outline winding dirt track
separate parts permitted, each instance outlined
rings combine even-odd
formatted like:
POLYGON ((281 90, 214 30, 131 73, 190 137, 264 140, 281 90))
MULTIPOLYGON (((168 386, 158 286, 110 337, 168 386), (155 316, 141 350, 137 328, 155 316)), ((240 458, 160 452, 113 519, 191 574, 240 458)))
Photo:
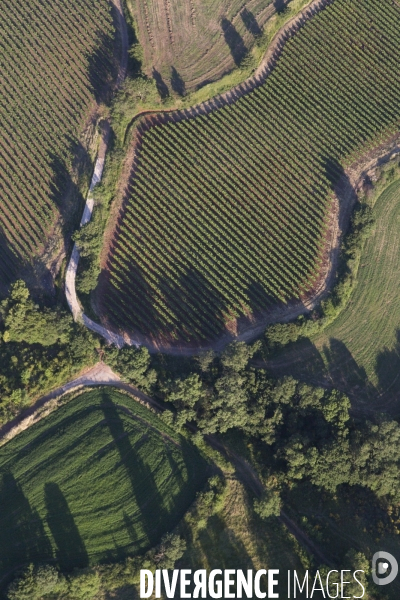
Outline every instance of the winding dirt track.
MULTIPOLYGON (((347 224, 352 207, 357 197, 357 191, 366 174, 377 164, 384 162, 400 150, 398 139, 379 148, 347 169, 337 186, 330 217, 330 226, 325 254, 326 259, 316 287, 311 295, 305 300, 271 310, 255 319, 254 323, 238 324, 238 333, 234 336, 228 332, 207 346, 170 345, 156 342, 143 336, 132 337, 125 332, 114 332, 107 324, 106 314, 100 316, 105 326, 95 323, 83 313, 75 293, 75 277, 80 252, 75 246, 68 266, 66 286, 68 302, 75 318, 82 321, 88 328, 102 336, 109 343, 121 347, 126 344, 139 346, 144 345, 152 352, 160 352, 177 355, 195 355, 201 350, 211 349, 219 351, 231 341, 250 341, 260 335, 268 324, 279 322, 286 322, 310 311, 326 296, 335 279, 341 239, 347 224)), ((264 82, 275 66, 288 40, 312 17, 335 0, 312 0, 303 10, 289 21, 277 32, 254 75, 231 90, 189 109, 166 111, 147 111, 133 119, 139 121, 129 154, 131 169, 124 168, 124 175, 121 185, 122 189, 126 188, 138 165, 138 153, 143 133, 157 122, 164 121, 176 121, 195 117, 215 110, 224 105, 232 103, 264 82)), ((119 0, 113 0, 118 13, 123 49, 117 87, 121 85, 126 74, 127 56, 127 36, 126 25, 119 0)), ((123 200, 116 210, 116 218, 121 217, 123 210, 123 200)), ((107 149, 107 141, 103 147, 104 155, 107 149)), ((91 203, 89 193, 87 207, 91 203)))
MULTIPOLYGON (((150 406, 158 412, 165 410, 158 402, 135 387, 122 381, 119 375, 112 371, 111 367, 100 361, 93 367, 78 377, 41 398, 32 406, 23 411, 20 415, 0 428, 0 446, 48 415, 53 410, 57 408, 57 401, 66 394, 86 387, 103 386, 110 386, 127 392, 137 400, 150 406)), ((253 467, 245 459, 234 452, 213 435, 209 435, 204 437, 208 444, 223 455, 235 468, 236 476, 253 495, 260 498, 264 491, 264 487, 253 467)), ((283 510, 282 510, 278 519, 307 551, 315 556, 322 564, 331 565, 331 562, 318 547, 297 525, 283 510)))
MULTIPOLYGON (((74 244, 70 260, 67 267, 65 281, 65 292, 68 305, 73 315, 74 320, 82 322, 87 328, 104 337, 109 344, 114 344, 118 347, 124 346, 124 339, 120 336, 96 323, 84 314, 76 293, 76 275, 80 257, 80 251, 76 244, 74 244)), ((108 145, 110 129, 110 124, 107 120, 104 125, 93 175, 80 224, 81 227, 87 224, 91 218, 94 206, 93 190, 97 184, 101 181, 103 172, 108 145)), ((122 8, 121 0, 111 0, 115 8, 117 16, 121 45, 121 54, 119 67, 114 90, 118 90, 124 82, 127 73, 128 57, 128 36, 127 27, 122 8)))

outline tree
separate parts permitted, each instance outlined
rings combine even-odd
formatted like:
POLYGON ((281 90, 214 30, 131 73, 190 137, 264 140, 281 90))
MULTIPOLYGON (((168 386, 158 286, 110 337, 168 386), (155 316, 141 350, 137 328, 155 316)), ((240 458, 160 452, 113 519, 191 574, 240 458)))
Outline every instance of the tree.
POLYGON ((115 348, 106 349, 106 361, 114 368, 125 378, 130 382, 150 393, 157 379, 157 374, 155 370, 150 368, 151 362, 151 357, 147 348, 143 346, 138 348, 134 347, 126 347, 119 350, 115 348))
POLYGON ((55 567, 47 565, 36 568, 31 564, 22 574, 11 583, 7 591, 7 600, 39 600, 49 594, 61 593, 67 591, 67 583, 64 577, 59 573, 55 567))
POLYGON ((38 305, 34 304, 26 284, 22 280, 18 280, 11 286, 11 290, 8 298, 1 303, 0 311, 4 323, 5 329, 3 336, 4 342, 26 342, 29 344, 40 344, 44 346, 49 346, 58 343, 67 343, 73 322, 70 315, 60 311, 53 311, 47 308, 40 309, 38 305))
POLYGON ((256 344, 253 346, 249 346, 244 342, 233 342, 228 345, 221 355, 221 362, 224 367, 236 371, 240 371, 246 368, 248 362, 259 348, 260 344, 256 344))
POLYGON ((268 485, 261 499, 256 499, 254 502, 254 510, 262 519, 266 519, 272 516, 279 516, 281 511, 282 502, 281 500, 279 491, 275 483, 271 481, 268 485))

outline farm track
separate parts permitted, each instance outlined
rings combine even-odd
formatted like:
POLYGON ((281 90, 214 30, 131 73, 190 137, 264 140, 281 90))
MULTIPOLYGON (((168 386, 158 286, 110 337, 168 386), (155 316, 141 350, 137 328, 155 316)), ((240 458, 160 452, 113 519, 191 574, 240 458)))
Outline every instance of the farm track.
MULTIPOLYGON (((113 372, 111 368, 102 361, 81 375, 39 399, 36 403, 24 411, 17 417, 0 428, 0 446, 48 415, 52 409, 46 412, 46 405, 50 405, 66 394, 89 387, 100 386, 110 386, 129 393, 134 399, 151 407, 160 413, 165 409, 157 401, 140 391, 134 386, 121 381, 120 376, 113 372)), ((264 491, 264 487, 253 467, 242 457, 236 454, 213 435, 207 435, 204 440, 214 449, 219 452, 235 467, 236 477, 249 491, 257 497, 261 497, 264 491)), ((278 519, 306 550, 324 564, 331 566, 331 562, 311 539, 297 525, 285 512, 281 510, 281 514, 278 519)), ((132 412, 120 405, 120 408, 132 416, 132 412)), ((163 437, 176 444, 168 435, 163 437)), ((136 415, 136 419, 142 420, 136 415)))
MULTIPOLYGON (((276 322, 286 322, 312 310, 327 294, 335 278, 341 238, 349 219, 351 209, 357 197, 356 193, 365 176, 377 165, 381 164, 400 151, 397 138, 374 151, 347 169, 335 189, 335 199, 330 216, 330 224, 323 268, 318 279, 318 283, 312 294, 305 300, 276 308, 256 317, 251 324, 238 322, 238 335, 226 333, 214 342, 205 346, 193 345, 173 346, 157 342, 144 336, 132 337, 125 332, 117 333, 108 327, 106 315, 99 315, 105 327, 95 323, 75 307, 75 313, 87 327, 105 338, 107 342, 121 347, 125 344, 132 345, 144 345, 152 352, 161 352, 176 355, 193 355, 202 350, 212 349, 218 351, 231 341, 249 341, 261 334, 267 325, 276 322)), ((284 48, 286 42, 312 17, 334 1, 332 0, 312 0, 302 11, 283 26, 276 34, 262 61, 253 76, 231 90, 194 107, 188 109, 164 111, 146 111, 135 116, 131 124, 139 120, 129 154, 130 169, 125 169, 125 175, 120 188, 125 191, 134 176, 138 163, 143 134, 155 124, 192 118, 209 113, 227 104, 231 104, 264 82, 275 66, 284 48)), ((127 196, 123 194, 116 208, 114 222, 120 222, 123 216, 127 196)), ((107 259, 104 252, 102 263, 103 269, 107 259)))
MULTIPOLYGON (((67 302, 72 313, 75 321, 81 321, 87 328, 104 337, 110 345, 114 343, 117 347, 121 347, 124 343, 122 337, 106 329, 94 322, 84 314, 79 302, 76 292, 76 275, 80 257, 79 248, 74 244, 71 256, 67 267, 65 281, 65 291, 67 302)), ((94 199, 92 193, 93 189, 101 180, 103 172, 109 137, 110 129, 110 123, 106 120, 103 130, 93 175, 80 224, 81 227, 89 222, 91 218, 94 205, 94 199)), ((115 85, 115 90, 119 89, 125 79, 127 73, 128 59, 128 36, 127 27, 122 8, 121 0, 112 0, 114 6, 116 10, 121 40, 121 56, 119 68, 115 85)))

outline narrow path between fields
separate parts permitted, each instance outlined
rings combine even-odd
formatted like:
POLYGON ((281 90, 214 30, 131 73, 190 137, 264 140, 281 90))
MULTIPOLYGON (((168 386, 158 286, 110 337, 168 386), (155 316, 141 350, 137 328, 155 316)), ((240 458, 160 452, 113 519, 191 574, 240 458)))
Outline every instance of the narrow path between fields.
MULTIPOLYGON (((146 111, 146 114, 175 114, 180 118, 190 118, 202 114, 206 114, 225 104, 230 104, 263 83, 274 67, 286 43, 298 30, 302 26, 318 12, 330 4, 334 0, 311 0, 298 14, 293 16, 275 35, 258 67, 252 76, 234 88, 199 105, 184 110, 164 111, 146 111)), ((89 329, 100 335, 110 344, 114 344, 120 348, 125 344, 138 346, 144 344, 152 351, 159 351, 175 354, 196 354, 200 348, 172 348, 159 345, 131 337, 127 334, 121 335, 95 322, 85 315, 76 294, 76 276, 80 255, 78 248, 75 243, 66 273, 65 288, 68 304, 75 320, 80 321, 89 329)), ((85 225, 90 219, 93 211, 94 201, 92 194, 93 189, 101 179, 103 171, 108 142, 109 126, 108 121, 102 138, 92 180, 80 226, 85 225)), ((116 88, 121 86, 126 76, 128 55, 128 39, 127 28, 122 9, 121 0, 112 0, 117 12, 121 39, 122 53, 116 88)), ((311 303, 305 303, 289 309, 285 308, 277 308, 273 315, 269 315, 268 322, 283 320, 289 320, 311 309, 320 299, 322 292, 317 291, 311 303)), ((248 340, 258 335, 266 327, 264 323, 248 329, 236 338, 226 335, 210 346, 214 349, 219 349, 223 347, 233 339, 242 340, 248 340)))
MULTIPOLYGON (((110 367, 103 362, 99 362, 84 373, 39 399, 35 404, 23 411, 17 417, 0 428, 0 446, 45 417, 57 407, 56 401, 66 394, 88 387, 101 386, 110 386, 127 392, 139 402, 144 403, 159 412, 165 411, 165 407, 161 406, 158 402, 132 385, 122 381, 119 375, 112 371, 110 367)), ((264 487, 252 465, 242 457, 234 452, 213 435, 207 435, 204 440, 215 450, 221 453, 235 468, 236 478, 255 496, 259 498, 264 494, 264 487)), ((306 550, 317 558, 320 563, 330 566, 331 562, 319 548, 308 536, 285 512, 281 510, 279 520, 306 550)))
MULTIPOLYGON (((260 335, 268 324, 289 321, 312 310, 327 294, 335 279, 342 234, 347 224, 352 207, 357 198, 356 193, 365 176, 378 165, 387 160, 400 151, 399 139, 396 139, 368 154, 348 169, 337 186, 334 203, 330 216, 331 224, 326 250, 326 260, 316 288, 307 300, 276 308, 256 319, 253 324, 246 324, 238 334, 234 336, 228 332, 215 341, 205 346, 173 346, 156 342, 143 336, 131 336, 125 332, 118 333, 100 324, 96 323, 84 314, 76 294, 75 281, 79 257, 79 249, 75 246, 67 269, 66 282, 66 290, 67 300, 75 320, 80 320, 87 327, 104 338, 108 344, 114 344, 120 348, 125 345, 144 345, 152 352, 160 352, 176 355, 195 355, 201 350, 221 351, 230 341, 250 341, 260 335)), ((147 116, 155 114, 173 120, 186 119, 211 112, 226 104, 231 104, 263 83, 274 67, 287 41, 313 16, 333 2, 333 0, 312 0, 298 14, 294 16, 276 33, 259 66, 253 76, 234 88, 199 105, 186 109, 168 111, 144 111, 147 116)), ((93 207, 92 189, 101 180, 109 133, 105 130, 100 147, 92 182, 81 222, 81 226, 90 220, 93 207)), ((121 0, 113 0, 118 15, 122 41, 122 52, 121 65, 116 86, 120 87, 126 74, 128 41, 126 25, 121 6, 121 0)), ((142 115, 136 115, 135 120, 142 115)))
MULTIPOLYGON (((73 315, 74 321, 81 321, 87 328, 104 337, 109 344, 114 344, 118 347, 124 346, 124 339, 118 335, 96 323, 84 314, 83 310, 79 302, 76 291, 76 275, 80 257, 80 251, 76 244, 74 244, 70 260, 67 267, 65 281, 65 292, 68 305, 73 315)), ((101 181, 104 168, 106 154, 108 146, 110 127, 109 121, 105 121, 100 142, 93 175, 80 224, 81 227, 87 224, 91 218, 94 206, 93 188, 101 181)), ((115 91, 119 89, 124 81, 127 73, 128 57, 128 36, 127 27, 122 8, 121 0, 112 0, 114 6, 116 10, 121 44, 121 54, 119 67, 115 87, 115 91)))

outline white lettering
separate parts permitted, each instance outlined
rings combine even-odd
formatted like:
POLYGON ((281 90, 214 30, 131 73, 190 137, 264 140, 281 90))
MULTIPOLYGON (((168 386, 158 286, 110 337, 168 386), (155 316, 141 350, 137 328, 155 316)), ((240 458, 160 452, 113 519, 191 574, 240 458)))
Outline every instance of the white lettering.
POLYGON ((253 581, 252 570, 247 570, 247 581, 242 570, 237 570, 237 598, 241 600, 242 596, 243 590, 247 598, 252 598, 253 594, 253 581))
POLYGON ((308 587, 309 583, 308 576, 308 569, 305 574, 305 576, 302 584, 300 587, 300 583, 298 579, 297 573, 298 572, 294 571, 294 598, 297 598, 296 593, 296 585, 298 588, 300 593, 302 593, 305 585, 306 587, 306 597, 308 598, 309 594, 308 593, 308 587))
POLYGON ((350 582, 342 580, 345 572, 350 572, 350 570, 342 570, 341 573, 341 597, 342 599, 347 598, 352 598, 349 596, 344 596, 343 587, 345 584, 349 584, 350 582))
POLYGON ((265 570, 258 570, 255 576, 254 583, 254 588, 255 596, 258 598, 266 598, 266 593, 261 592, 260 587, 260 580, 262 575, 266 575, 267 571, 265 570))
POLYGON ((279 569, 269 569, 268 572, 268 598, 279 598, 279 594, 278 592, 274 592, 274 588, 278 584, 278 580, 274 578, 275 575, 279 575, 279 569))
POLYGON ((148 598, 152 595, 153 591, 154 581, 153 575, 151 571, 144 569, 140 569, 140 598, 148 598), (146 577, 148 583, 147 588, 147 592, 146 589, 146 577))
POLYGON ((227 569, 225 570, 224 571, 224 598, 226 599, 230 599, 235 598, 235 596, 234 592, 231 592, 230 589, 235 583, 235 581, 230 577, 235 574, 236 571, 231 569, 227 569))
POLYGON ((326 585, 328 597, 334 599, 339 597, 339 583, 336 583, 336 582, 331 585, 336 586, 336 594, 335 596, 331 596, 330 593, 330 587, 329 589, 330 583, 329 579, 332 572, 333 573, 338 573, 338 571, 336 570, 330 570, 328 574, 326 580, 326 585))
POLYGON ((363 585, 359 579, 357 579, 356 574, 357 573, 359 572, 364 573, 364 571, 362 570, 356 570, 353 574, 353 576, 355 580, 360 586, 362 589, 362 595, 360 596, 352 596, 357 599, 363 598, 365 593, 365 589, 363 585))
POLYGON ((180 586, 181 598, 187 599, 188 598, 192 598, 191 593, 186 591, 186 587, 191 583, 187 576, 191 574, 192 570, 182 569, 180 572, 180 586))
POLYGON ((315 577, 314 582, 312 589, 310 598, 313 598, 314 591, 322 591, 324 599, 326 597, 325 594, 324 588, 322 582, 319 571, 317 570, 315 577), (321 587, 319 588, 315 587, 317 583, 317 579, 321 587))
POLYGON ((158 568, 155 573, 155 597, 157 598, 161 598, 161 572, 158 568))
POLYGON ((219 580, 215 583, 215 577, 218 575, 222 575, 222 570, 218 569, 217 569, 210 571, 209 582, 209 595, 213 598, 218 598, 216 599, 222 598, 222 582, 223 581, 219 580))
POLYGON ((201 589, 201 598, 207 598, 207 571, 204 569, 201 570, 196 570, 194 573, 194 578, 195 588, 193 594, 193 598, 199 598, 199 593, 201 589))
POLYGON ((179 570, 174 569, 173 571, 171 583, 170 584, 168 570, 164 569, 163 568, 162 575, 163 573, 164 586, 167 598, 174 598, 175 596, 175 591, 176 589, 179 572, 179 570))

